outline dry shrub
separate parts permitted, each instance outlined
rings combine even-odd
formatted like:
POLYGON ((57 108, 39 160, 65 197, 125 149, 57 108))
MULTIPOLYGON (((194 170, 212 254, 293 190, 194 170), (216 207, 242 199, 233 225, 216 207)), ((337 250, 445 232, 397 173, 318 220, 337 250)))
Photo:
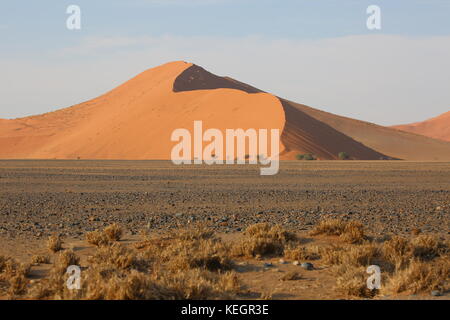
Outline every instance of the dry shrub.
POLYGON ((448 256, 449 250, 448 244, 430 235, 420 235, 417 237, 412 239, 412 241, 402 237, 396 236, 389 240, 383 243, 382 249, 385 260, 392 264, 397 271, 403 269, 408 266, 409 262, 415 259, 422 261, 430 261, 438 257, 444 256, 448 256))
POLYGON ((344 230, 344 231, 340 236, 344 242, 352 244, 359 244, 363 242, 366 238, 364 231, 364 226, 359 222, 355 221, 351 221, 347 223, 346 224, 344 230))
POLYGON ((440 241, 435 237, 428 235, 420 235, 414 239, 411 243, 412 247, 412 252, 415 257, 422 261, 429 261, 444 254, 448 251, 448 246, 444 242, 440 241))
POLYGON ((177 239, 180 240, 190 241, 197 240, 204 240, 214 238, 214 231, 211 230, 200 224, 201 225, 196 225, 190 228, 178 230, 177 231, 172 233, 172 237, 177 239))
POLYGON ((333 235, 337 236, 341 235, 344 231, 346 225, 344 221, 340 219, 324 219, 319 222, 314 228, 311 232, 311 235, 333 235))
POLYGON ((383 255, 386 261, 390 263, 394 266, 394 270, 399 270, 404 268, 408 264, 411 257, 411 249, 410 242, 405 238, 398 236, 394 236, 389 240, 383 243, 382 248, 383 255))
POLYGON ((336 280, 336 284, 335 289, 339 292, 349 297, 359 297, 370 298, 376 295, 377 291, 368 289, 366 281, 367 281, 367 277, 366 268, 362 267, 348 267, 342 266, 338 272, 339 275, 336 280))
POLYGON ((352 244, 358 244, 363 242, 366 238, 364 231, 364 226, 360 222, 354 221, 346 222, 340 219, 324 219, 319 222, 311 232, 311 235, 318 235, 339 236, 344 242, 352 244))
POLYGON ((88 259, 88 262, 93 265, 111 266, 116 269, 122 270, 129 269, 141 270, 144 271, 148 269, 150 265, 150 261, 146 260, 143 255, 133 250, 121 245, 115 244, 111 246, 100 247, 93 256, 88 259))
POLYGON ((8 280, 9 284, 9 287, 8 292, 11 298, 12 297, 25 294, 27 290, 28 281, 25 276, 24 276, 20 274, 18 275, 13 276, 8 280))
POLYGON ((248 238, 240 241, 233 246, 232 251, 233 256, 257 257, 255 256, 279 256, 283 254, 284 250, 284 244, 280 241, 267 238, 248 238))
POLYGON ((350 296, 363 297, 370 297, 378 292, 367 290, 365 281, 368 277, 364 270, 370 265, 379 265, 386 280, 382 284, 383 293, 398 293, 406 291, 416 293, 427 290, 432 290, 445 287, 449 277, 450 263, 448 244, 433 237, 425 235, 421 235, 411 240, 399 236, 395 236, 381 244, 368 243, 360 245, 347 245, 343 246, 333 245, 321 248, 320 253, 323 262, 334 266, 335 271, 338 276, 336 289, 350 296))
POLYGON ((166 239, 163 243, 155 244, 146 250, 151 254, 164 263, 167 268, 171 270, 184 270, 197 268, 212 271, 220 271, 229 270, 234 266, 229 257, 230 255, 230 250, 229 246, 224 244, 220 239, 216 238, 212 232, 202 229, 197 230, 184 230, 177 235, 172 235, 172 239, 166 239))
POLYGON ((285 249, 284 254, 285 259, 297 260, 301 261, 302 260, 317 260, 321 258, 320 252, 320 248, 317 246, 312 246, 308 247, 299 247, 289 248, 285 249))
POLYGON ((89 243, 98 247, 101 246, 105 246, 110 244, 110 240, 108 236, 103 232, 96 230, 95 231, 89 232, 86 235, 86 241, 89 243))
POLYGON ((450 274, 450 259, 447 257, 438 259, 432 262, 425 262, 417 260, 413 260, 408 267, 391 276, 386 286, 382 288, 382 292, 386 294, 395 294, 403 292, 407 292, 414 294, 428 290, 428 291, 433 290, 448 291, 450 288, 449 284, 450 274))
POLYGON ((118 241, 121 239, 123 232, 122 228, 117 224, 115 223, 109 226, 104 229, 104 233, 105 233, 109 240, 114 241, 118 241))
POLYGON ((172 296, 168 299, 187 299, 194 300, 217 299, 228 299, 235 298, 241 287, 239 280, 234 272, 218 273, 211 272, 204 270, 195 269, 175 273, 171 276, 166 276, 160 279, 163 284, 172 291, 172 296))
POLYGON ((0 256, 0 287, 7 289, 7 293, 9 294, 10 298, 15 298, 15 296, 23 294, 27 292, 27 286, 28 282, 27 277, 30 271, 31 266, 27 264, 23 264, 18 262, 10 257, 0 256))
POLYGON ((80 258, 71 250, 66 250, 59 253, 53 266, 59 269, 63 272, 65 272, 69 266, 74 265, 78 265, 80 261, 80 258))
POLYGON ((69 290, 66 283, 69 276, 67 273, 67 268, 72 265, 79 265, 80 260, 71 249, 59 253, 47 278, 40 281, 32 287, 29 294, 32 299, 70 299, 79 298, 78 291, 76 290, 69 290))
POLYGON ((50 257, 47 255, 34 255, 31 259, 31 263, 36 264, 49 264, 50 262, 50 257))
POLYGON ((342 256, 342 264, 350 266, 367 266, 375 264, 379 265, 383 264, 383 259, 379 247, 375 245, 371 244, 356 246, 350 246, 345 252, 342 256))
POLYGON ((280 225, 271 226, 267 223, 259 223, 249 226, 245 231, 245 235, 254 238, 269 238, 274 240, 278 240, 283 242, 294 241, 298 239, 295 234, 287 231, 283 229, 280 225))
POLYGON ((354 246, 349 245, 345 246, 340 246, 334 245, 328 246, 321 248, 322 261, 327 264, 332 265, 344 265, 356 267, 367 266, 372 264, 383 265, 384 263, 381 251, 379 247, 373 244, 366 244, 368 245, 354 246))
POLYGON ((62 250, 62 245, 63 243, 60 235, 53 235, 49 237, 47 241, 47 247, 51 252, 55 253, 61 250, 62 250))
POLYGON ((29 274, 31 267, 29 264, 25 264, 17 262, 16 260, 10 257, 0 256, 0 275, 10 277, 10 276, 21 275, 25 276, 25 277, 29 274))
POLYGON ((319 252, 323 262, 326 264, 331 265, 337 265, 341 264, 343 260, 342 258, 345 253, 346 248, 342 246, 334 244, 326 246, 320 248, 319 252))
POLYGON ((285 246, 287 244, 297 240, 295 234, 287 231, 278 225, 272 226, 266 223, 260 223, 248 227, 244 233, 245 237, 240 242, 235 243, 231 251, 234 256, 241 256, 254 257, 258 255, 261 256, 269 256, 267 255, 278 256, 283 255, 285 246))

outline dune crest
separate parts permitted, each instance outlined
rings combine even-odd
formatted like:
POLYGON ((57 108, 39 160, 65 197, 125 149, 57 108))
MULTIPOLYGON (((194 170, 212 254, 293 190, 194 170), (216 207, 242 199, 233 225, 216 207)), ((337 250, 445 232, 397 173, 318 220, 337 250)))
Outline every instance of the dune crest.
POLYGON ((450 141, 450 111, 433 118, 420 122, 410 124, 391 126, 394 128, 404 131, 418 134, 446 141, 450 141))
POLYGON ((353 159, 376 160, 390 158, 413 160, 450 160, 450 143, 335 115, 285 100, 228 77, 219 77, 194 64, 178 61, 147 70, 112 90, 92 100, 50 113, 11 120, 0 120, 0 159, 169 159, 174 143, 170 141, 172 131, 179 128, 192 129, 194 120, 202 120, 205 130, 209 128, 226 129, 279 129, 281 133, 280 144, 280 159, 294 159, 299 153, 313 153, 320 159, 338 159, 338 153, 344 151, 353 159))

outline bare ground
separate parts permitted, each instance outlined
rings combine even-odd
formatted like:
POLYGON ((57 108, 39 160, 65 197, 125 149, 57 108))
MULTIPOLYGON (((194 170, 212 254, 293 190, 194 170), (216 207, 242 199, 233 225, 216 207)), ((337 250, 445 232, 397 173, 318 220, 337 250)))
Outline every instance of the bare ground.
MULTIPOLYGON (((393 235, 411 236, 411 231, 444 239, 449 238, 450 188, 450 164, 391 161, 358 162, 354 161, 282 162, 280 173, 272 177, 259 176, 258 168, 253 166, 193 166, 175 167, 170 162, 156 161, 0 161, 0 254, 11 256, 23 262, 29 262, 32 255, 46 252, 45 244, 48 236, 57 233, 62 234, 66 247, 73 248, 83 263, 96 250, 84 240, 86 233, 117 222, 125 228, 126 232, 122 243, 126 245, 139 241, 138 233, 160 234, 193 224, 200 223, 219 233, 221 238, 228 242, 239 241, 246 226, 262 222, 278 224, 304 238, 309 245, 329 245, 335 243, 336 239, 322 236, 310 236, 309 231, 321 220, 331 218, 361 221, 375 241, 382 241, 393 235)), ((280 299, 336 299, 349 297, 333 290, 336 280, 335 270, 322 261, 312 261, 316 269, 309 271, 301 270, 288 259, 286 264, 279 263, 279 257, 265 257, 261 259, 236 259, 236 270, 246 289, 240 295, 244 298, 260 298, 266 295, 280 299), (301 280, 279 281, 285 273, 300 270, 301 280), (265 267, 266 262, 272 262, 273 266, 265 267)), ((382 295, 381 299, 445 299, 449 296, 431 297, 428 292, 420 294, 382 295)), ((44 277, 50 269, 50 265, 37 265, 32 268, 30 277, 38 279, 44 277)))

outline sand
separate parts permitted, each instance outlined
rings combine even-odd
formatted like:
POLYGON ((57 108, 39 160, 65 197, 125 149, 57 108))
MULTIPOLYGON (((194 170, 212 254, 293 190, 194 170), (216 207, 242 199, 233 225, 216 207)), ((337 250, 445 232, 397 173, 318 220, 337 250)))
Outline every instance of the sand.
POLYGON ((347 152, 351 159, 362 160, 399 159, 429 161, 450 161, 450 143, 327 113, 282 99, 228 77, 219 77, 195 65, 181 61, 176 61, 148 70, 107 93, 89 101, 50 113, 11 120, 0 120, 0 159, 122 159, 137 160, 144 159, 169 160, 174 143, 170 139, 173 130, 180 128, 193 129, 193 121, 203 120, 203 129, 216 128, 220 130, 241 128, 245 130, 250 128, 279 129, 281 133, 280 150, 281 159, 294 159, 298 154, 313 153, 321 160, 336 160, 339 152, 347 152))
POLYGON ((450 141, 450 111, 433 118, 420 122, 409 124, 393 126, 393 128, 426 136, 446 141, 450 141))

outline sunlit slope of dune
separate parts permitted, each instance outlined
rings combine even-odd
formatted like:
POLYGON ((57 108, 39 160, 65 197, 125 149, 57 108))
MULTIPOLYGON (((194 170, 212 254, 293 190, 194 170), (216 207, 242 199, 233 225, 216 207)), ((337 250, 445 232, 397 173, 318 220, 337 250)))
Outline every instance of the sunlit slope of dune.
POLYGON ((450 111, 433 118, 420 122, 409 124, 393 126, 393 128, 426 136, 446 141, 450 141, 450 111))
POLYGON ((294 159, 298 153, 313 153, 320 159, 337 159, 338 153, 344 151, 353 159, 379 160, 391 157, 412 160, 450 160, 450 143, 440 141, 330 114, 282 99, 251 86, 228 77, 217 76, 194 64, 179 61, 169 63, 146 71, 109 92, 89 101, 50 113, 11 120, 0 120, 0 158, 13 159, 170 159, 171 151, 175 143, 170 140, 174 129, 185 128, 193 132, 193 121, 202 120, 203 129, 216 128, 223 132, 227 129, 278 129, 280 133, 280 153, 282 159, 294 159))

